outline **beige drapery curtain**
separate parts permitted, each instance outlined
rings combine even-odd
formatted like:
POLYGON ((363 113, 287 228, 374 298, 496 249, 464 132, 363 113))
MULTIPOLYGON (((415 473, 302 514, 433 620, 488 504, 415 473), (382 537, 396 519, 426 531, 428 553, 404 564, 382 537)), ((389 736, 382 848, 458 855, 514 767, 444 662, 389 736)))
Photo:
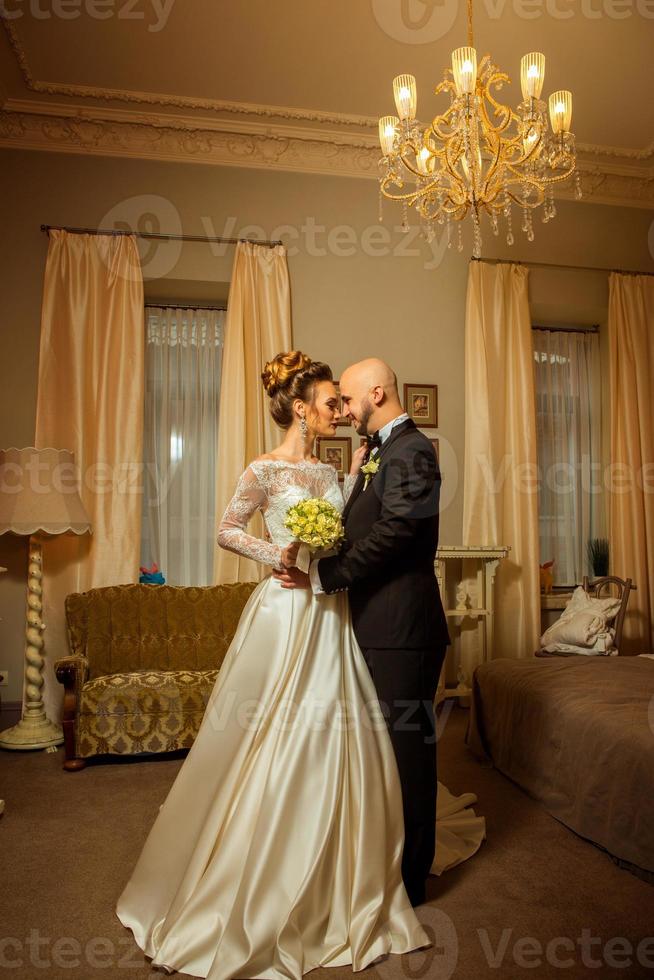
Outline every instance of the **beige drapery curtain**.
POLYGON ((94 587, 138 581, 141 528, 143 405, 144 401, 144 309, 142 276, 136 242, 132 236, 75 234, 51 230, 45 271, 41 326, 35 440, 36 448, 55 447, 74 451, 80 494, 92 524, 92 533, 80 536, 61 535, 46 542, 43 549, 45 646, 46 665, 43 695, 47 714, 54 721, 60 721, 63 690, 51 670, 54 661, 68 652, 64 605, 65 595, 94 587))
POLYGON ((628 612, 623 629, 623 648, 626 653, 654 653, 654 277, 613 274, 609 278, 609 308, 608 323, 610 356, 611 442, 612 484, 609 488, 609 557, 611 574, 632 578, 638 590, 630 594, 628 612))
MULTIPOLYGON (((216 526, 234 492, 238 478, 253 458, 274 448, 280 442, 280 433, 270 416, 268 399, 261 381, 262 365, 278 353, 292 349, 290 287, 285 246, 270 247, 240 241, 236 248, 226 319, 220 399, 216 478, 216 526)), ((266 570, 255 562, 227 551, 218 546, 214 533, 214 582, 260 581, 266 570)), ((252 533, 263 537, 264 528, 259 514, 252 522, 252 533)))
POLYGON ((534 382, 534 360, 528 299, 528 271, 523 266, 472 261, 469 268, 465 328, 465 450, 463 540, 464 545, 508 545, 511 549, 507 558, 499 563, 495 586, 494 657, 531 657, 538 647, 540 632, 539 555, 536 436, 534 382))

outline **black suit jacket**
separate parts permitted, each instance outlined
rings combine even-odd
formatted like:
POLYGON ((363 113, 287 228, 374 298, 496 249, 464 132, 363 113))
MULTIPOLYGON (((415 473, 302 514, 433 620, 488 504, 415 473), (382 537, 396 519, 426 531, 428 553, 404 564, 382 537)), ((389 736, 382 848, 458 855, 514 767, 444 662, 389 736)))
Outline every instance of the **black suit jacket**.
POLYGON ((323 588, 328 594, 348 588, 354 633, 360 646, 366 648, 428 649, 450 642, 434 568, 435 553, 438 545, 440 472, 432 444, 409 418, 393 428, 378 454, 379 468, 364 491, 364 476, 360 473, 343 512, 345 539, 340 554, 320 559, 317 571, 323 588))

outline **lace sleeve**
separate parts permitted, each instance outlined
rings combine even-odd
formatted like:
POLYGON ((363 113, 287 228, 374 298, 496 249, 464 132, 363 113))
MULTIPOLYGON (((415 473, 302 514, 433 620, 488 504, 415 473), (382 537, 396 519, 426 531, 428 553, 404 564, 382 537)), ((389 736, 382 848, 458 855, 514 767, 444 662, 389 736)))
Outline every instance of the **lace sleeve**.
POLYGON ((257 510, 265 508, 267 500, 265 491, 261 485, 252 466, 248 466, 239 479, 234 495, 227 507, 218 528, 218 543, 221 547, 259 562, 270 565, 278 569, 283 567, 281 562, 282 548, 274 543, 264 541, 245 532, 248 522, 257 510))
POLYGON ((358 474, 347 474, 344 478, 342 491, 343 495, 344 502, 346 503, 352 491, 357 480, 358 474))

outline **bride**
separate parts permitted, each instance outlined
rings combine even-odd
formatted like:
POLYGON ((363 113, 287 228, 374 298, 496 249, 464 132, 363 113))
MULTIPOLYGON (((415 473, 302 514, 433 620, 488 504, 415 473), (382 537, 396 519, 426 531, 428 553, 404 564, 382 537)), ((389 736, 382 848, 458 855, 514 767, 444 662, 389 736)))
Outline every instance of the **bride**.
MULTIPOLYGON (((200 729, 160 809, 134 869, 117 902, 116 913, 155 966, 211 980, 250 978, 297 980, 314 968, 349 965, 358 972, 385 953, 403 953, 433 944, 411 905, 401 876, 404 833, 401 786, 394 751, 371 676, 352 629, 346 591, 315 597, 309 589, 286 589, 269 574, 251 593, 210 695, 200 729)), ((340 403, 328 366, 294 351, 267 364, 262 379, 286 435, 279 448, 249 463, 219 526, 218 544, 281 571, 294 567, 299 547, 283 524, 288 508, 302 498, 321 496, 342 512, 345 503, 334 468, 299 450, 306 427, 309 447, 316 436, 334 436, 340 403), (253 513, 262 510, 270 541, 251 537, 245 529, 253 513)), ((443 790, 451 815, 447 864, 456 863, 475 852, 483 836, 483 822, 443 790)), ((343 490, 347 499, 357 477, 366 450, 357 450, 343 490)))

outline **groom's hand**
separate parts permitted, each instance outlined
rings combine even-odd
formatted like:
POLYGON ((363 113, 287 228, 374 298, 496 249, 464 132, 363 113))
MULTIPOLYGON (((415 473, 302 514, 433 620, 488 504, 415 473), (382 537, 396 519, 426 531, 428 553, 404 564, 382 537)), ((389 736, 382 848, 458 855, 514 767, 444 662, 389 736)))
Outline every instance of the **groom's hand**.
POLYGON ((301 588, 311 589, 309 575, 303 572, 298 567, 291 567, 282 572, 273 569, 272 576, 281 583, 282 588, 290 589, 301 588))

